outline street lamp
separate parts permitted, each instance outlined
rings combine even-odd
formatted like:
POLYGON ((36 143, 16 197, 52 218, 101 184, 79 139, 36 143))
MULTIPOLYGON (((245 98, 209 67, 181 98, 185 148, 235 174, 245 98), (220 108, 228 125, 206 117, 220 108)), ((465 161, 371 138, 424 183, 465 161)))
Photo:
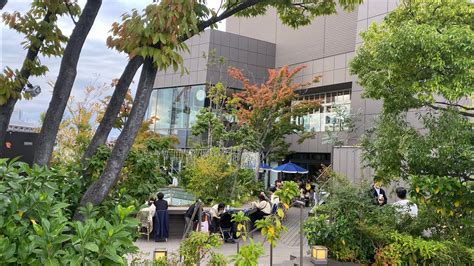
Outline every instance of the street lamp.
POLYGON ((165 248, 157 248, 154 250, 154 254, 153 258, 155 261, 160 259, 162 258, 166 260, 167 256, 167 249, 165 248))
POLYGON ((311 249, 311 262, 312 260, 313 264, 320 265, 327 265, 328 263, 328 257, 327 259, 328 250, 326 247, 322 246, 312 246, 311 249))
POLYGON ((35 86, 28 82, 24 89, 24 92, 29 94, 31 97, 35 97, 39 95, 41 92, 41 87, 37 85, 35 86))
POLYGON ((294 205, 300 208, 300 265, 304 265, 303 262, 303 222, 304 224, 303 217, 303 210, 305 206, 305 203, 302 201, 298 200, 294 202, 294 205))

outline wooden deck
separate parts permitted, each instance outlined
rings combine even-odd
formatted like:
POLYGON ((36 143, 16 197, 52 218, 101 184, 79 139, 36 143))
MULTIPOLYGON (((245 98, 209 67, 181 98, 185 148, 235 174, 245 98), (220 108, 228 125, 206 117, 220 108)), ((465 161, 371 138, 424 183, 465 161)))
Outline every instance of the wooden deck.
MULTIPOLYGON (((282 224, 288 228, 287 232, 283 234, 279 242, 288 246, 289 247, 295 247, 299 246, 300 242, 300 208, 290 208, 287 213, 287 216, 282 224)), ((308 214, 311 208, 303 208, 303 222, 308 218, 308 214)), ((305 237, 303 242, 306 247, 307 245, 307 241, 305 237)))

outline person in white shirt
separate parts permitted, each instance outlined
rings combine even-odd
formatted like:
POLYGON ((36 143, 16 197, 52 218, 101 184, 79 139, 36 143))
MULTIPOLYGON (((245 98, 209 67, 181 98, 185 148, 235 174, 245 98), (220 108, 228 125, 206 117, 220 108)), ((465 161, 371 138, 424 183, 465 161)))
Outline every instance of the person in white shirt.
POLYGON ((211 215, 211 232, 215 233, 218 232, 220 224, 220 217, 223 212, 224 212, 225 208, 225 204, 224 203, 220 203, 215 205, 210 208, 209 212, 211 215))
POLYGON ((256 210, 251 214, 250 215, 250 219, 253 226, 255 222, 256 221, 262 219, 271 214, 271 204, 266 200, 266 196, 261 194, 259 196, 259 201, 252 202, 250 207, 256 210))
POLYGON ((418 208, 416 204, 406 199, 407 194, 407 190, 406 189, 402 187, 397 187, 396 192, 397 196, 400 200, 394 203, 393 204, 401 214, 407 214, 411 216, 412 218, 416 218, 418 215, 418 208))
POLYGON ((274 187, 270 188, 269 190, 271 193, 270 198, 270 202, 272 205, 272 206, 276 204, 278 205, 279 203, 279 198, 276 194, 275 196, 276 188, 274 187))

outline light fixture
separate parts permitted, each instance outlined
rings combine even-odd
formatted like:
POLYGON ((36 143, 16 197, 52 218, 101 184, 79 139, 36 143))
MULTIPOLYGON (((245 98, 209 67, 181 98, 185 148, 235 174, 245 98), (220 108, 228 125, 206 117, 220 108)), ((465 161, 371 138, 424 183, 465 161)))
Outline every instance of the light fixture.
POLYGON ((155 248, 153 258, 155 260, 167 259, 167 249, 165 248, 155 248))
POLYGON ((35 97, 39 95, 41 92, 41 87, 37 85, 35 86, 34 87, 29 81, 24 90, 24 92, 29 94, 31 97, 35 97))
POLYGON ((311 249, 311 262, 312 260, 313 264, 320 265, 327 265, 328 263, 328 250, 326 247, 322 246, 312 246, 311 249))

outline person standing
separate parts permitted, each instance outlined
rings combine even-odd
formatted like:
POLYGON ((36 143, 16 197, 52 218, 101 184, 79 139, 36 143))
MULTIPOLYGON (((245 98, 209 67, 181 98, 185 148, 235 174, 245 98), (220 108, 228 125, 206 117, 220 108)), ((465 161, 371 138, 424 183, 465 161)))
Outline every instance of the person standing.
POLYGON ((374 204, 382 206, 386 204, 387 204, 387 197, 385 191, 382 189, 380 181, 374 181, 374 182, 370 191, 371 196, 373 200, 374 204))
POLYGON ((161 192, 160 191, 157 195, 157 200, 155 200, 154 204, 156 208, 156 211, 165 210, 169 209, 168 208, 168 203, 165 199, 164 201, 164 194, 161 192))
POLYGON ((411 202, 406 198, 407 196, 407 190, 403 187, 398 187, 396 190, 397 197, 400 199, 392 205, 396 207, 400 214, 407 214, 411 216, 412 218, 416 218, 418 215, 418 208, 416 204, 412 202, 411 202))
POLYGON ((157 195, 157 199, 154 203, 156 210, 154 218, 154 234, 155 241, 166 240, 167 240, 169 233, 169 220, 168 207, 168 203, 164 198, 164 194, 160 192, 157 195))

